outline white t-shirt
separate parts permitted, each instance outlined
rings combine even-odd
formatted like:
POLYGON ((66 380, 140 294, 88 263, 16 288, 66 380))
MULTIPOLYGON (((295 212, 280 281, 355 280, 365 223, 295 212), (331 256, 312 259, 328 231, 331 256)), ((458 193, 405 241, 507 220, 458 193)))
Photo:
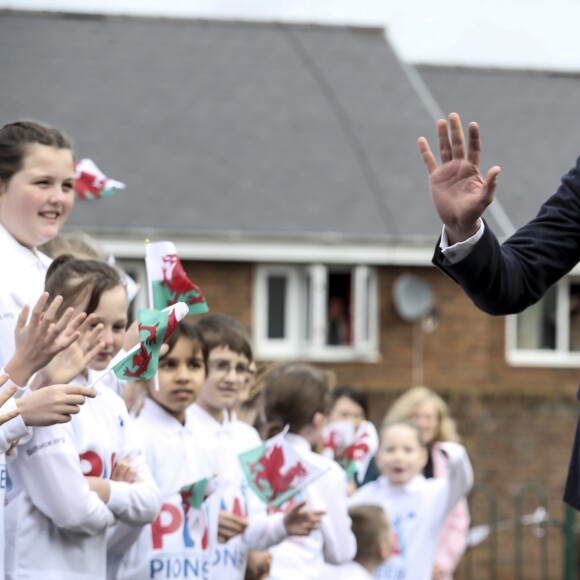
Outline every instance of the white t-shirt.
POLYGON ((326 471, 323 475, 311 483, 279 509, 284 513, 297 502, 306 501, 306 509, 323 510, 327 513, 321 518, 319 529, 305 537, 291 536, 271 550, 272 560, 269 578, 277 580, 318 580, 323 572, 325 563, 340 564, 352 561, 356 553, 356 541, 351 529, 351 521, 347 509, 347 479, 344 470, 333 460, 313 452, 308 441, 299 435, 287 433, 285 438, 295 451, 304 457, 306 462, 326 471))
POLYGON ((326 565, 322 574, 319 580, 372 580, 373 576, 372 574, 357 562, 353 561, 338 566, 326 565))
POLYGON ((199 442, 194 435, 187 420, 184 426, 149 397, 138 417, 134 421, 135 431, 141 442, 150 469, 160 489, 163 503, 160 512, 154 522, 144 527, 135 543, 127 551, 120 550, 116 541, 110 542, 109 556, 118 557, 111 552, 119 552, 120 564, 115 577, 121 580, 143 580, 147 578, 198 579, 209 579, 212 532, 207 528, 218 524, 204 519, 200 523, 201 533, 196 536, 191 533, 179 492, 182 487, 213 475, 200 463, 198 450, 199 442))
POLYGON ((248 518, 250 523, 244 534, 235 537, 223 544, 217 544, 214 549, 211 564, 211 579, 216 580, 234 580, 244 578, 248 549, 264 550, 282 541, 287 535, 283 521, 283 514, 267 516, 266 507, 249 487, 243 474, 238 457, 240 453, 255 448, 263 442, 254 428, 238 420, 235 414, 230 415, 224 411, 222 423, 217 421, 197 404, 193 404, 187 410, 187 419, 197 440, 203 442, 200 448, 200 461, 204 467, 217 474, 221 483, 220 490, 207 499, 212 508, 229 512, 248 518))
MULTIPOLYGON (((25 304, 34 305, 43 291, 46 272, 51 261, 49 257, 39 252, 30 250, 18 243, 4 227, 0 224, 0 272, 2 272, 2 281, 0 285, 0 369, 5 366, 14 353, 14 332, 18 316, 25 304)), ((13 441, 24 437, 28 432, 22 418, 19 416, 0 426, 0 549, 0 577, 2 577, 4 566, 4 520, 3 515, 7 482, 6 463, 4 454, 13 441)), ((15 409, 15 403, 13 397, 0 409, 2 413, 15 409)))
MULTIPOLYGON (((15 455, 9 457, 8 470, 13 487, 9 489, 6 510, 6 579, 102 580, 106 573, 106 531, 118 520, 138 527, 154 520, 161 505, 160 494, 145 461, 130 432, 126 408, 123 401, 108 388, 99 383, 94 387, 98 395, 93 399, 87 399, 80 412, 69 423, 35 428, 31 438, 19 446, 15 455), (106 505, 89 488, 85 474, 109 479, 115 460, 129 456, 141 482, 132 483, 110 481, 110 498, 106 505)), ((75 382, 82 383, 82 378, 76 377, 75 382)))
POLYGON ((384 476, 359 488, 350 499, 350 505, 379 505, 384 509, 390 521, 394 537, 393 551, 388 561, 377 569, 374 577, 392 580, 431 580, 435 553, 440 530, 446 518, 458 501, 468 493, 473 481, 473 471, 464 447, 458 443, 446 442, 441 444, 449 459, 448 470, 449 478, 427 478, 419 474, 406 484, 391 484, 384 476))

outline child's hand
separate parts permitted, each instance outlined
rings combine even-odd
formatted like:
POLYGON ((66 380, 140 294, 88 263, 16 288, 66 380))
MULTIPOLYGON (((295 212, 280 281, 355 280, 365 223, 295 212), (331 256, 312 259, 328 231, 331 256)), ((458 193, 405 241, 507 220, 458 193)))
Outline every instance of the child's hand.
POLYGON ((294 505, 284 516, 284 525, 286 530, 289 535, 302 536, 308 536, 311 532, 319 527, 320 520, 325 513, 325 511, 315 510, 303 510, 307 502, 303 501, 294 505))
POLYGON ((86 386, 71 384, 59 384, 49 386, 39 390, 29 392, 15 401, 16 405, 26 425, 31 426, 46 426, 61 423, 65 423, 71 420, 71 415, 80 412, 80 405, 84 404, 87 396, 93 398, 97 395, 94 390, 86 386))
POLYGON ((122 396, 125 402, 128 411, 131 415, 138 416, 143 408, 148 392, 148 381, 134 380, 136 381, 127 381, 127 382, 123 390, 122 396))
POLYGON ((30 320, 28 320, 30 309, 28 305, 24 307, 18 317, 15 330, 15 351, 13 356, 6 366, 7 370, 16 384, 24 386, 34 373, 49 363, 55 355, 67 348, 79 338, 81 326, 87 315, 83 313, 74 316, 74 309, 69 308, 57 320, 57 312, 63 300, 61 296, 57 296, 44 312, 49 295, 45 292, 41 296, 32 310, 30 320))
MULTIPOLYGON (((8 387, 0 392, 0 408, 14 395, 18 387, 15 385, 11 385, 13 386, 8 387)), ((1 425, 14 418, 20 414, 20 412, 17 408, 7 412, 0 413, 0 425, 1 425)), ((5 374, 0 377, 0 388, 9 380, 9 374, 5 374)))
POLYGON ((248 525, 248 521, 247 519, 229 512, 221 511, 219 512, 218 529, 218 540, 220 543, 224 543, 235 536, 244 532, 248 525))
POLYGON ((46 366, 40 370, 30 386, 33 390, 52 384, 64 384, 69 382, 86 370, 90 362, 104 346, 101 339, 104 328, 102 324, 95 324, 95 317, 92 313, 84 321, 79 329, 79 338, 60 353, 54 356, 46 366))
POLYGON ((244 580, 261 580, 267 578, 269 574, 272 558, 270 551, 263 551, 249 550, 248 554, 246 570, 244 580))
POLYGON ((116 461, 114 465, 111 473, 110 480, 117 481, 121 481, 129 483, 133 483, 138 480, 137 477, 137 472, 132 466, 128 458, 123 458, 122 460, 116 461))
POLYGON ((108 481, 99 477, 95 476, 84 476, 87 482, 90 490, 96 492, 102 502, 106 504, 110 498, 110 487, 108 481))

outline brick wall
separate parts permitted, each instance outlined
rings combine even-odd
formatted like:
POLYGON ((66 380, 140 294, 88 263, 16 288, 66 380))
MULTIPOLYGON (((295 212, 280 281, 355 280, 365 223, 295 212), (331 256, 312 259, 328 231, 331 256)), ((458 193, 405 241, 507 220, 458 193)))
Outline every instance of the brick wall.
MULTIPOLYGON (((477 310, 454 283, 433 268, 416 269, 382 268, 380 272, 380 347, 383 359, 377 363, 352 363, 321 365, 336 371, 340 383, 350 383, 366 391, 370 396, 371 420, 378 424, 393 399, 413 383, 413 325, 403 321, 397 316, 392 299, 392 284, 400 274, 410 271, 419 275, 432 286, 440 316, 438 328, 431 334, 423 334, 423 383, 437 391, 448 401, 474 466, 476 484, 492 491, 497 500, 497 517, 501 520, 514 518, 517 498, 527 484, 537 484, 546 494, 549 513, 552 518, 561 518, 563 513, 561 498, 578 408, 575 395, 580 375, 580 369, 514 368, 506 365, 504 353, 505 321, 503 317, 491 317, 477 310)), ((186 265, 190 275, 203 289, 212 311, 231 313, 251 328, 252 316, 253 265, 245 263, 217 263, 197 262, 186 265)), ((513 529, 498 534, 497 578, 514 578, 515 549, 513 529)), ((539 578, 541 545, 531 529, 526 529, 524 546, 527 565, 523 578, 539 578)), ((494 544, 488 540, 472 552, 472 578, 491 578, 489 548, 494 544)), ((563 550, 560 531, 554 526, 549 531, 549 577, 561 577, 561 557, 563 550)), ((486 523, 490 518, 490 510, 481 493, 474 497, 474 524, 486 523)), ((538 503, 535 495, 525 495, 522 499, 523 514, 533 512, 538 503)), ((469 577, 465 562, 460 577, 469 577)))

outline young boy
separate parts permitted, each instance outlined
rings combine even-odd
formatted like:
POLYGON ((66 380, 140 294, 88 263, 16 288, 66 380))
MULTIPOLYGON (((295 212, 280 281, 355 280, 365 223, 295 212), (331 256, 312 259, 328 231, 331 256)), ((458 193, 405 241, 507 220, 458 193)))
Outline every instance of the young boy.
MULTIPOLYGON (((235 580, 244 578, 249 550, 264 550, 282 541, 288 534, 307 535, 311 513, 302 509, 305 504, 299 504, 285 515, 281 514, 267 516, 265 506, 247 486, 238 458, 238 454, 261 445, 262 441, 254 428, 238 420, 234 411, 253 359, 250 339, 246 330, 240 322, 229 316, 221 314, 211 314, 199 319, 195 324, 208 348, 208 372, 196 402, 187 409, 187 420, 202 447, 200 461, 218 475, 221 488, 209 498, 208 502, 219 502, 219 509, 227 513, 231 533, 238 534, 225 543, 220 543, 215 550, 211 562, 211 579, 235 580)), ((220 520, 220 526, 224 525, 223 516, 220 520)))
POLYGON ((352 521, 352 529, 357 541, 357 552, 353 563, 342 566, 340 572, 340 578, 352 580, 368 578, 372 578, 377 568, 387 560, 391 551, 392 543, 390 525, 386 514, 381 507, 374 505, 361 505, 349 508, 349 515, 352 521))
POLYGON ((180 489, 212 475, 204 471, 198 455, 199 443, 186 420, 186 410, 195 400, 206 375, 207 347, 191 322, 182 321, 167 341, 168 350, 159 360, 158 380, 159 388, 148 384, 148 396, 139 415, 134 421, 134 426, 152 473, 160 489, 163 503, 155 521, 141 530, 136 541, 128 548, 124 536, 131 537, 121 525, 109 536, 108 565, 108 578, 119 580, 140 580, 144 578, 196 578, 203 580, 209 578, 210 554, 208 525, 201 513, 197 517, 193 531, 188 520, 190 510, 183 504, 180 489))

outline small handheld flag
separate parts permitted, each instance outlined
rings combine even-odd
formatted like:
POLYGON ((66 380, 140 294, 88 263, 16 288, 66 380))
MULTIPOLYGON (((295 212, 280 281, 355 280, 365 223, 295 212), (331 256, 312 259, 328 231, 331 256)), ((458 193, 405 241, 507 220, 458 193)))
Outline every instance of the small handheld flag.
POLYGON ((182 500, 184 511, 187 515, 190 509, 197 510, 199 511, 203 503, 218 487, 218 478, 214 474, 214 476, 201 479, 191 484, 184 486, 179 490, 182 500))
POLYGON ((97 166, 92 160, 84 158, 75 163, 75 176, 74 189, 77 199, 85 201, 100 199, 112 195, 118 189, 125 189, 126 185, 123 183, 107 177, 97 166))
POLYGON ((308 459, 293 449, 284 438, 288 427, 283 432, 268 440, 258 447, 243 453, 238 456, 245 476, 249 485, 263 502, 274 507, 278 508, 298 493, 302 489, 326 473, 327 469, 321 468, 310 463, 308 459))
POLYGON ((139 338, 140 342, 137 348, 130 351, 126 357, 111 368, 118 378, 126 380, 148 380, 154 377, 157 371, 161 345, 167 340, 178 324, 188 314, 188 305, 182 302, 178 303, 161 311, 145 309, 138 310, 139 332, 139 338))
POLYGON ((179 492, 183 509, 185 524, 187 525, 189 538, 197 537, 202 550, 207 550, 210 543, 210 536, 215 535, 210 532, 211 524, 210 520, 215 520, 213 528, 217 529, 217 524, 219 516, 218 511, 209 509, 204 501, 219 488, 218 477, 214 476, 202 479, 188 485, 182 487, 179 492))
POLYGON ((209 311, 206 301, 201 289, 188 278, 177 254, 175 246, 172 242, 166 241, 146 243, 146 268, 150 294, 150 304, 157 309, 164 308, 179 301, 187 303, 189 308, 189 314, 193 315, 205 313, 209 311))
POLYGON ((365 420, 356 430, 353 423, 349 421, 338 421, 327 424, 323 431, 323 454, 335 460, 346 472, 350 479, 357 474, 360 481, 365 476, 370 460, 378 449, 378 435, 373 424, 365 420))

